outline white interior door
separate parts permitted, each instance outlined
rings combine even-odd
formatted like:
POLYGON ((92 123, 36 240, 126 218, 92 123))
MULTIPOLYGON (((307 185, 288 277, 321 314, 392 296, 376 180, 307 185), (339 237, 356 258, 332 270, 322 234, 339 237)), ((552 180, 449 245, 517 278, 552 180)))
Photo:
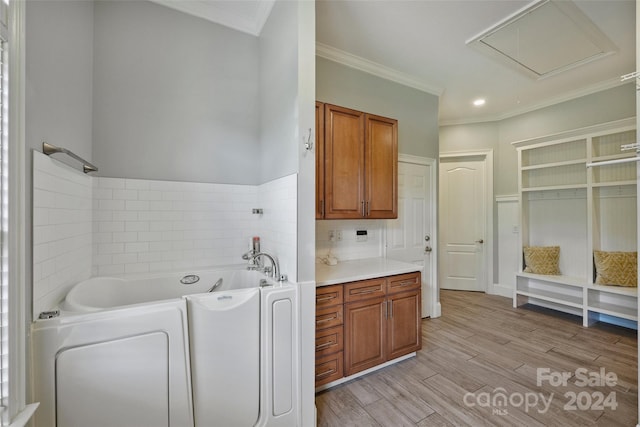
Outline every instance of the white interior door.
POLYGON ((484 158, 470 158, 463 161, 441 159, 439 173, 440 180, 439 203, 440 211, 439 222, 441 257, 440 269, 441 275, 440 288, 445 289, 480 291, 486 291, 485 239, 486 209, 485 205, 487 190, 484 158))
POLYGON ((433 195, 431 189, 432 174, 434 166, 429 164, 419 164, 400 161, 398 169, 398 219, 387 221, 386 236, 386 256, 392 259, 417 264, 423 267, 422 276, 422 317, 434 316, 432 307, 437 296, 434 272, 432 245, 434 238, 432 230, 433 224, 432 211, 433 195))

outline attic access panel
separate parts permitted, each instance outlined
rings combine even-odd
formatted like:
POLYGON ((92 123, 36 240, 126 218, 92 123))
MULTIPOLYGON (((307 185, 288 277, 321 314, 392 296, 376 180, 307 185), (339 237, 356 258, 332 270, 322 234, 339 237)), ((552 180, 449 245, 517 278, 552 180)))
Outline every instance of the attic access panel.
POLYGON ((616 47, 600 29, 572 2, 567 0, 541 0, 531 4, 467 41, 467 44, 536 79, 540 79, 587 63, 602 57, 615 53, 616 47))

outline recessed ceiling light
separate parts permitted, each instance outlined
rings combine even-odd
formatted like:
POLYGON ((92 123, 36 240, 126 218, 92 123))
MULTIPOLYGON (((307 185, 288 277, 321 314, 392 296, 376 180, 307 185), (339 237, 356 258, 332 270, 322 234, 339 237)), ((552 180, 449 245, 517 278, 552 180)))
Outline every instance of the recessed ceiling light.
POLYGON ((483 106, 486 102, 486 100, 481 98, 473 101, 473 105, 476 106, 483 106))

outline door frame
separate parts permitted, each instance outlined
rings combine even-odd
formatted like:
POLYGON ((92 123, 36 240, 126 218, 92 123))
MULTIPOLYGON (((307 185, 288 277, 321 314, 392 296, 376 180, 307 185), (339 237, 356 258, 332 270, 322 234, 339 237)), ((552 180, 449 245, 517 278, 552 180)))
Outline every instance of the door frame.
POLYGON ((494 207, 493 193, 494 195, 493 180, 494 168, 493 163, 494 153, 492 148, 485 150, 441 152, 439 155, 439 161, 443 159, 457 161, 463 161, 479 157, 484 159, 485 165, 486 198, 485 203, 485 224, 486 236, 483 237, 485 241, 485 280, 486 286, 484 292, 490 294, 495 294, 494 285, 494 207))
MULTIPOLYGON (((433 284, 428 288, 430 293, 429 298, 431 302, 430 310, 430 318, 436 318, 441 316, 441 306, 439 297, 438 266, 438 206, 438 163, 436 159, 399 153, 398 158, 398 163, 406 163, 430 166, 430 186, 428 190, 431 194, 431 246, 433 249, 431 253, 431 273, 429 278, 422 277, 423 282, 433 284)), ((386 232, 383 244, 384 255, 386 258, 386 232)))

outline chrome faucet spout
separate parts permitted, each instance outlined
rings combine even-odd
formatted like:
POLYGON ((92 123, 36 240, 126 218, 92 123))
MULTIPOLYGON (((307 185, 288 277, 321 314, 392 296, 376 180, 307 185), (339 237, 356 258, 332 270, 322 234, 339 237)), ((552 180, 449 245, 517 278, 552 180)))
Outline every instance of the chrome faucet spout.
POLYGON ((268 258, 272 265, 270 276, 277 280, 280 280, 280 276, 279 267, 277 260, 272 256, 267 253, 263 252, 259 252, 252 255, 251 255, 254 260, 258 260, 259 257, 263 257, 268 258))

